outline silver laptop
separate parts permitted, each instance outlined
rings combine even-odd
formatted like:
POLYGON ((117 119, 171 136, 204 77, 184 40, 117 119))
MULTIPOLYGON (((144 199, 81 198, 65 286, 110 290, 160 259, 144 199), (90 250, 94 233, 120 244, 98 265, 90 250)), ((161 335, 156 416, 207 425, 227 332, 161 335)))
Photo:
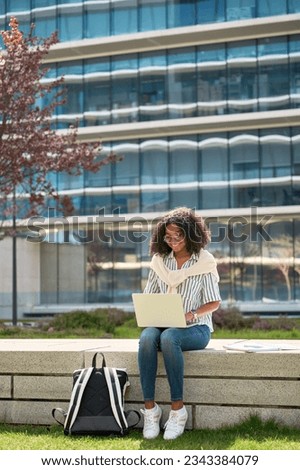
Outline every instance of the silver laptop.
POLYGON ((149 294, 143 293, 133 293, 132 296, 134 307, 138 327, 186 327, 185 313, 183 307, 182 298, 180 294, 169 294, 153 293, 149 294))

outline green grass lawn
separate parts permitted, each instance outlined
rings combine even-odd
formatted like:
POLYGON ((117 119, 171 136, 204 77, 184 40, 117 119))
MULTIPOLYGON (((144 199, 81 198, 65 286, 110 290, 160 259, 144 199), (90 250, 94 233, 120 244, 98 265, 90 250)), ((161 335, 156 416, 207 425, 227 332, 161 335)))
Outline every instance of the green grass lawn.
MULTIPOLYGON (((29 328, 12 328, 4 330, 0 330, 0 338, 7 339, 21 338, 28 339, 39 339, 43 338, 47 339, 64 338, 110 338, 120 338, 137 339, 140 335, 140 328, 124 325, 116 327, 114 333, 108 333, 103 330, 95 328, 79 328, 72 330, 55 331, 51 332, 45 331, 41 331, 29 328)), ((216 329, 211 338, 218 339, 270 339, 277 340, 281 339, 288 340, 300 340, 300 330, 296 329, 287 331, 283 330, 260 331, 249 329, 243 329, 235 331, 224 329, 216 329)))
POLYGON ((125 436, 64 436, 63 428, 58 425, 48 426, 0 425, 0 450, 123 450, 254 450, 300 450, 300 429, 290 429, 286 427, 282 427, 272 421, 263 423, 256 416, 239 425, 215 430, 208 429, 187 431, 175 441, 165 441, 161 433, 155 440, 144 440, 140 429, 132 430, 125 436))

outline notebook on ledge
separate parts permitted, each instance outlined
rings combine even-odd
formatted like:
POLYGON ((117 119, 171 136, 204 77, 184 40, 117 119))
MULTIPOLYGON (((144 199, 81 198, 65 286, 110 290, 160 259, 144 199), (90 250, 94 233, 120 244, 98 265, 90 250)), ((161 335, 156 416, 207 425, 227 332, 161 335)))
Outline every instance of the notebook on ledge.
POLYGON ((165 294, 157 293, 153 294, 139 293, 133 293, 132 296, 137 324, 140 327, 186 327, 185 313, 183 307, 182 299, 180 294, 165 294))

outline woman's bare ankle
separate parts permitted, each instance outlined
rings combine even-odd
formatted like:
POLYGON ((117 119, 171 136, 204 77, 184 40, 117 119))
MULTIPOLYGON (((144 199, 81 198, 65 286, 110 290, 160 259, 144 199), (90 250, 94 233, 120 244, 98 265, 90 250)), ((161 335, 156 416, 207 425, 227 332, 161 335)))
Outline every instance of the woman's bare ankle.
POLYGON ((171 409, 174 411, 177 411, 183 408, 184 405, 182 400, 177 400, 179 401, 173 401, 171 405, 171 409))
POLYGON ((153 400, 149 401, 151 400, 147 401, 146 400, 144 404, 145 408, 146 409, 151 409, 155 407, 155 401, 153 400))

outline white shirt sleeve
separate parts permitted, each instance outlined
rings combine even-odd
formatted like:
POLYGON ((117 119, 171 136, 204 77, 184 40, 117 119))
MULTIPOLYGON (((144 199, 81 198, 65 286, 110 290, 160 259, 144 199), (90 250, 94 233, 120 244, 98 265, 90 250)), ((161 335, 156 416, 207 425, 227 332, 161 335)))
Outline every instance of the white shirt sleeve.
POLYGON ((221 299, 218 282, 217 278, 211 273, 208 273, 203 275, 203 283, 201 291, 202 291, 202 296, 201 303, 202 305, 211 302, 216 301, 220 301, 221 299))

